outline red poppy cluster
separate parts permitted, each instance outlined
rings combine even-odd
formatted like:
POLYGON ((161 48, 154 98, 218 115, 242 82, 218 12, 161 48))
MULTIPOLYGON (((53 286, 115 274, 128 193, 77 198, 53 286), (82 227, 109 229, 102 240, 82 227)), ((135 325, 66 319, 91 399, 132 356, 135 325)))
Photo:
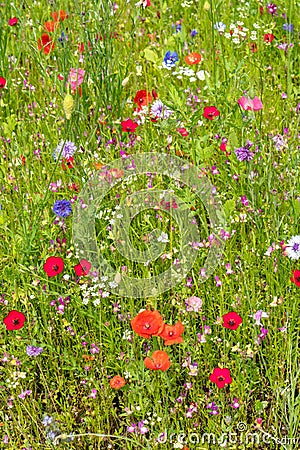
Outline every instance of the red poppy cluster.
POLYGON ((53 41, 48 33, 49 33, 56 31, 55 30, 59 25, 60 21, 64 21, 68 16, 66 12, 61 10, 61 11, 57 12, 53 12, 52 15, 53 20, 45 22, 44 25, 44 29, 48 32, 47 34, 46 32, 42 34, 41 38, 38 39, 38 49, 40 50, 44 49, 43 50, 45 54, 49 54, 55 47, 55 45, 53 41))
MULTIPOLYGON (((131 320, 131 328, 140 336, 148 339, 152 336, 158 336, 162 338, 165 346, 183 342, 182 335, 184 331, 184 327, 180 321, 179 321, 174 325, 165 324, 162 317, 158 311, 144 310, 139 313, 136 317, 131 320)), ((166 371, 170 366, 170 360, 168 354, 164 351, 159 350, 152 353, 151 358, 147 357, 143 360, 146 367, 152 370, 159 370, 166 371)))
MULTIPOLYGON (((48 257, 43 267, 48 277, 53 277, 59 275, 64 269, 64 262, 62 258, 60 257, 59 257, 52 256, 48 257)), ((74 269, 77 276, 84 276, 88 275, 91 268, 91 264, 88 260, 82 259, 78 265, 74 266, 74 269)))

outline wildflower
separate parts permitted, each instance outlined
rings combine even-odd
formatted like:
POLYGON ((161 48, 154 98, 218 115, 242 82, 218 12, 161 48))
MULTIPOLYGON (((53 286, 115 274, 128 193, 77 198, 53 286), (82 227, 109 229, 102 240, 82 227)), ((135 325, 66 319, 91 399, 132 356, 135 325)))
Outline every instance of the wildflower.
POLYGON ((294 272, 293 270, 293 275, 294 276, 290 277, 290 281, 294 283, 296 286, 300 287, 300 270, 295 270, 294 272))
POLYGON ((193 52, 185 56, 185 62, 189 65, 193 65, 198 64, 201 60, 201 55, 198 53, 193 52))
POLYGON ((126 383, 125 379, 122 377, 118 375, 116 375, 110 380, 110 384, 111 388, 118 390, 119 389, 123 387, 126 383))
POLYGON ((10 19, 9 18, 8 25, 11 26, 15 26, 18 22, 18 18, 14 17, 10 19))
POLYGON ((27 391, 22 391, 18 396, 19 398, 24 399, 25 399, 25 397, 30 395, 32 392, 32 390, 25 390, 27 391))
POLYGON ((48 257, 44 265, 44 270, 49 277, 51 277, 55 276, 59 274, 63 271, 64 267, 64 262, 62 258, 58 257, 50 256, 52 257, 48 257))
POLYGON ((45 54, 49 54, 51 50, 55 49, 55 45, 51 39, 51 38, 47 33, 43 33, 41 37, 41 38, 38 39, 38 49, 41 50, 42 48, 45 54))
POLYGON ((82 259, 78 265, 74 266, 74 269, 77 276, 83 276, 88 275, 89 272, 91 268, 91 263, 88 261, 84 259, 82 259))
POLYGON ((210 413, 212 415, 218 415, 219 413, 219 409, 218 405, 214 402, 209 403, 206 407, 206 408, 211 410, 210 413))
POLYGON ((294 236, 291 238, 289 240, 286 244, 286 253, 289 258, 293 260, 298 260, 300 256, 300 236, 298 235, 296 236, 294 236))
POLYGON ((69 74, 68 79, 68 83, 70 83, 71 87, 72 90, 76 90, 76 88, 82 84, 84 77, 85 71, 82 69, 71 68, 69 74))
POLYGON ((179 61, 179 58, 177 53, 175 52, 167 51, 165 55, 163 63, 163 67, 168 69, 168 70, 175 66, 176 66, 176 62, 179 61))
POLYGON ((67 17, 68 19, 68 16, 66 12, 62 10, 58 11, 60 12, 54 12, 51 14, 52 18, 56 21, 60 21, 58 20, 64 21, 67 17))
POLYGON ((229 329, 234 330, 236 330, 242 322, 242 318, 236 313, 234 312, 230 312, 222 316, 223 320, 222 326, 229 329))
POLYGON ((255 321, 255 325, 262 325, 261 322, 261 318, 269 318, 269 315, 265 312, 263 310, 259 310, 252 316, 255 321))
POLYGON ((146 421, 139 421, 138 423, 138 427, 140 434, 144 434, 148 433, 149 429, 149 427, 148 429, 145 425, 144 427, 144 422, 146 421))
POLYGON ((65 200, 57 200, 54 205, 52 211, 57 215, 64 218, 68 217, 72 212, 71 202, 67 200, 63 199, 65 200))
POLYGON ((58 26, 57 22, 53 21, 48 21, 44 23, 44 29, 49 32, 54 32, 56 27, 58 26))
POLYGON ((266 337, 268 333, 268 329, 267 329, 263 327, 261 328, 261 332, 258 336, 256 340, 257 345, 258 344, 262 344, 261 343, 266 337))
POLYGON ((176 131, 180 133, 183 137, 185 137, 189 135, 188 131, 184 128, 177 128, 176 131))
POLYGON ((68 120, 70 120, 74 107, 74 100, 71 94, 67 93, 65 97, 63 102, 63 106, 67 121, 68 120))
POLYGON ((56 160, 58 157, 67 159, 73 157, 77 149, 77 148, 73 142, 69 141, 60 141, 60 142, 56 149, 54 150, 53 155, 54 160, 56 160))
POLYGON ((72 157, 68 157, 70 158, 62 158, 62 168, 64 171, 68 169, 70 169, 74 167, 74 158, 72 157))
POLYGON ((233 399, 233 403, 228 406, 230 406, 235 409, 238 409, 240 407, 240 403, 239 403, 237 398, 236 397, 233 399))
POLYGON ((220 111, 215 107, 213 106, 207 106, 209 107, 205 107, 204 110, 203 116, 208 119, 211 120, 212 120, 216 117, 220 115, 220 111))
POLYGON ((97 395, 97 390, 96 388, 92 388, 91 390, 91 394, 89 394, 89 397, 95 399, 97 395))
POLYGON ((265 34, 264 37, 264 42, 269 43, 270 43, 274 40, 275 36, 273 34, 267 33, 269 34, 265 34))
POLYGON ((160 370, 165 371, 169 369, 171 363, 168 354, 164 351, 158 350, 153 352, 151 358, 147 357, 144 360, 145 367, 151 370, 160 370))
POLYGON ((250 149, 253 145, 249 140, 246 145, 243 147, 235 149, 235 154, 239 162, 247 161, 248 162, 252 160, 254 156, 254 153, 250 151, 250 149))
POLYGON ((136 129, 138 126, 138 124, 134 122, 130 119, 129 118, 125 121, 122 121, 121 124, 123 133, 124 132, 129 132, 134 133, 136 129))
POLYGON ((17 330, 21 329, 24 325, 26 318, 24 314, 16 310, 13 310, 9 312, 9 313, 4 319, 3 321, 5 325, 7 330, 17 330))
POLYGON ((220 389, 225 387, 225 385, 230 384, 232 383, 232 379, 230 375, 230 370, 227 368, 222 369, 220 368, 215 368, 209 378, 211 382, 216 383, 217 387, 220 389))
POLYGON ((201 311, 202 305, 202 299, 196 296, 191 296, 185 300, 186 310, 188 311, 192 311, 197 312, 201 311))
POLYGON ((28 346, 26 348, 26 352, 28 356, 33 356, 35 357, 39 355, 43 352, 44 349, 42 347, 28 346))
POLYGON ((273 16, 277 14, 277 8, 276 4, 270 3, 267 5, 267 9, 269 13, 273 16))
POLYGON ((136 317, 132 319, 130 323, 132 328, 138 335, 148 339, 153 335, 155 336, 159 335, 162 331, 164 327, 163 319, 158 311, 153 311, 145 310, 140 312, 136 317))
POLYGON ((159 336, 164 339, 164 345, 171 345, 177 343, 182 343, 183 341, 182 334, 184 331, 184 327, 180 321, 179 321, 174 325, 169 325, 165 324, 163 329, 160 333, 159 336))
POLYGON ((143 106, 147 106, 148 104, 152 102, 152 97, 150 93, 149 93, 145 90, 138 90, 133 100, 135 104, 137 104, 139 112, 141 110, 143 106))
POLYGON ((292 48, 294 45, 293 43, 287 44, 289 43, 282 43, 278 45, 277 48, 280 49, 284 50, 285 54, 287 52, 288 48, 292 48))
POLYGON ((193 29, 190 33, 190 35, 192 38, 196 36, 198 34, 197 30, 193 29))
POLYGON ((5 86, 7 82, 5 78, 1 77, 0 78, 0 89, 3 89, 5 86))
POLYGON ((260 101, 258 97, 255 96, 252 101, 248 96, 248 98, 244 96, 237 100, 237 103, 245 110, 257 111, 262 109, 263 106, 261 101, 260 101))
POLYGON ((166 105, 163 104, 161 100, 156 100, 151 107, 150 112, 152 117, 153 117, 156 119, 162 118, 164 119, 168 119, 173 113, 173 111, 169 109, 166 105))
POLYGON ((293 33, 294 28, 293 24, 292 24, 287 23, 283 24, 283 30, 284 30, 290 33, 293 33))
POLYGON ((219 32, 222 33, 224 32, 226 28, 226 24, 225 24, 222 22, 216 22, 214 25, 214 29, 219 32))

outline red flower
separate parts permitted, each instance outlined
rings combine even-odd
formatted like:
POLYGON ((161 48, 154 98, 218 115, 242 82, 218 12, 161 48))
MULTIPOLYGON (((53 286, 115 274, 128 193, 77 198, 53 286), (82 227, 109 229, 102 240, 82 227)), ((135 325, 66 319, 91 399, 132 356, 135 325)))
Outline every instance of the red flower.
POLYGON ((265 34, 264 37, 264 42, 269 43, 270 43, 274 40, 275 36, 272 34, 265 34))
POLYGON ((62 10, 60 10, 58 14, 58 12, 53 12, 51 15, 52 17, 56 22, 60 20, 63 21, 67 18, 68 18, 68 16, 66 12, 62 10), (58 16, 59 13, 59 18, 58 16))
POLYGON ((177 128, 176 130, 183 136, 185 137, 189 135, 188 131, 184 128, 177 128))
POLYGON ((160 334, 163 329, 164 325, 162 317, 158 311, 152 311, 146 310, 139 313, 136 317, 132 319, 130 323, 132 328, 138 335, 148 339, 153 335, 156 336, 160 334))
POLYGON ((48 34, 47 33, 43 33, 42 37, 38 39, 38 49, 41 50, 42 48, 45 54, 49 54, 51 50, 55 49, 55 45, 48 34))
POLYGON ((21 329, 24 325, 26 318, 23 313, 20 312, 16 310, 13 310, 9 312, 9 313, 4 319, 3 321, 5 325, 7 330, 17 330, 21 329))
POLYGON ((125 379, 122 377, 118 375, 115 375, 110 381, 110 385, 112 388, 117 390, 123 387, 126 383, 125 379))
POLYGON ((64 267, 64 262, 62 258, 58 257, 50 256, 52 257, 48 257, 44 265, 44 270, 49 277, 51 277, 55 276, 59 274, 63 271, 64 267))
POLYGON ((212 120, 216 117, 220 115, 220 113, 218 109, 216 107, 212 106, 207 106, 209 107, 205 107, 204 110, 203 116, 208 119, 211 120, 212 120))
POLYGON ((9 20, 8 22, 9 26, 15 26, 18 22, 18 18, 14 17, 10 19, 9 20))
POLYGON ((171 363, 168 355, 165 351, 157 350, 152 353, 152 358, 146 357, 144 360, 145 367, 151 370, 160 370, 165 371, 169 369, 171 363))
POLYGON ((74 269, 77 276, 81 276, 88 275, 89 272, 91 268, 91 263, 88 261, 84 259, 82 259, 78 265, 74 266, 74 269))
POLYGON ((0 89, 4 88, 6 84, 6 82, 7 82, 5 78, 1 77, 0 78, 0 89))
POLYGON ((230 384, 232 383, 232 379, 230 375, 230 370, 226 368, 223 369, 219 368, 215 368, 209 378, 211 382, 216 383, 218 388, 220 389, 224 387, 226 384, 230 384))
POLYGON ((226 313, 228 314, 223 315, 223 321, 222 326, 229 329, 234 330, 236 330, 242 322, 242 318, 237 313, 233 312, 226 313))
POLYGON ((290 277, 290 281, 294 283, 296 286, 300 287, 300 270, 295 270, 294 272, 293 270, 293 275, 294 276, 290 277))
POLYGON ((58 26, 58 23, 55 21, 48 21, 44 23, 44 27, 46 31, 50 32, 54 32, 56 27, 58 26))
POLYGON ((134 133, 136 129, 138 126, 138 124, 134 122, 130 119, 125 120, 127 121, 122 121, 121 124, 123 133, 124 132, 130 132, 134 133))
POLYGON ((192 65, 197 64, 201 61, 201 55, 198 53, 191 53, 186 56, 185 57, 185 61, 188 65, 192 65))
POLYGON ((164 345, 171 345, 177 343, 182 343, 183 341, 182 334, 184 331, 184 327, 180 321, 173 325, 169 325, 165 324, 163 329, 159 336, 165 340, 164 345))
POLYGON ((134 104, 135 102, 138 106, 138 110, 140 111, 141 110, 143 106, 147 106, 152 100, 152 97, 150 93, 149 93, 145 90, 138 90, 136 94, 134 100, 134 104))
POLYGON ((251 43, 250 44, 250 49, 252 53, 258 52, 257 44, 253 42, 251 43))
POLYGON ((62 158, 62 168, 63 170, 67 170, 68 168, 70 169, 74 167, 74 157, 70 157, 68 158, 62 158))

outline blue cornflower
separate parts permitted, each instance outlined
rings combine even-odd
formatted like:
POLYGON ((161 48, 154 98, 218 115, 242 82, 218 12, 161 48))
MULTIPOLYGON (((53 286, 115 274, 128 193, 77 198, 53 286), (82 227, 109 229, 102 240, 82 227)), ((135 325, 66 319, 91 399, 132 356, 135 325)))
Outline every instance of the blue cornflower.
POLYGON ((43 352, 43 348, 39 347, 31 346, 27 346, 26 348, 26 352, 28 356, 35 356, 35 357, 39 355, 43 352))
POLYGON ((46 415, 45 415, 42 421, 42 424, 46 427, 48 427, 53 423, 54 419, 53 417, 46 415))
POLYGON ((68 217, 72 212, 71 202, 67 200, 57 200, 54 205, 52 211, 57 215, 64 218, 68 217))
POLYGON ((198 33, 197 30, 193 29, 190 34, 191 37, 195 37, 198 33))
POLYGON ((179 61, 179 58, 177 53, 175 52, 167 51, 165 55, 163 63, 163 67, 169 69, 176 66, 176 62, 179 61))
POLYGON ((283 25, 283 30, 284 30, 290 33, 294 33, 293 32, 294 29, 293 24, 286 23, 284 24, 283 25))

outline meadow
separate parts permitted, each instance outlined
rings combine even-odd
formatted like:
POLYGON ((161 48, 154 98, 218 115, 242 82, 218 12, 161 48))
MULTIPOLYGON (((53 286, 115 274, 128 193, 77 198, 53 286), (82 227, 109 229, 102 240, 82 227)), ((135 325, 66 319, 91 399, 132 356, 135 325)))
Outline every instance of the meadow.
POLYGON ((299 4, 294 0, 267 2, 263 0, 159 0, 13 1, 0 3, 0 238, 0 448, 15 450, 61 449, 199 449, 264 449, 295 450, 300 448, 299 294, 300 290, 299 91, 299 4))

